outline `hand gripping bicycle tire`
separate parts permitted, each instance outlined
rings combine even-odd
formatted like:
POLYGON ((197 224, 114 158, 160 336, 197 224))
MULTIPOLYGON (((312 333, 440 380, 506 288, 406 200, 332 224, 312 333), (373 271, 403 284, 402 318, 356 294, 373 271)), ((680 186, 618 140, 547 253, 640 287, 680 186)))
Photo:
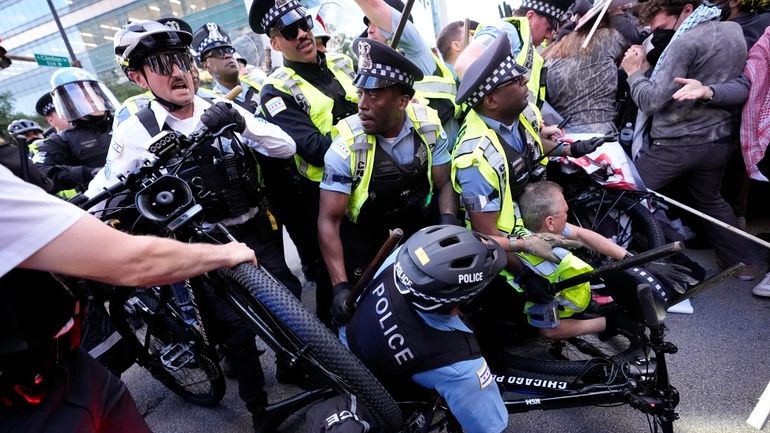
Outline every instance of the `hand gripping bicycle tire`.
MULTIPOLYGON (((592 230, 612 240, 617 244, 631 251, 640 252, 663 246, 666 242, 664 233, 654 216, 643 204, 639 198, 627 195, 620 195, 601 190, 569 201, 570 208, 568 221, 574 225, 592 230)), ((601 265, 603 258, 600 254, 586 249, 580 249, 575 252, 578 257, 595 267, 601 265)))
MULTIPOLYGON (((196 405, 207 407, 219 404, 225 394, 226 387, 224 375, 218 363, 216 354, 212 348, 204 343, 203 337, 195 327, 186 323, 180 318, 161 308, 159 298, 152 288, 145 288, 114 295, 110 301, 110 314, 118 331, 122 336, 136 345, 138 355, 137 362, 149 371, 152 376, 181 398, 196 405)), ((125 290, 117 288, 116 292, 125 290)))
MULTIPOLYGON (((273 330, 273 344, 278 342, 296 347, 273 347, 275 351, 288 349, 306 360, 310 366, 318 368, 318 373, 323 374, 332 382, 335 388, 355 395, 363 402, 376 418, 379 426, 384 433, 395 433, 400 431, 403 426, 403 416, 396 402, 372 373, 322 323, 301 304, 299 300, 262 268, 247 264, 241 264, 232 269, 220 271, 230 289, 239 292, 240 287, 251 296, 243 299, 261 304, 256 310, 266 309, 283 329, 283 333, 273 330)), ((272 343, 266 339, 267 345, 272 343)))

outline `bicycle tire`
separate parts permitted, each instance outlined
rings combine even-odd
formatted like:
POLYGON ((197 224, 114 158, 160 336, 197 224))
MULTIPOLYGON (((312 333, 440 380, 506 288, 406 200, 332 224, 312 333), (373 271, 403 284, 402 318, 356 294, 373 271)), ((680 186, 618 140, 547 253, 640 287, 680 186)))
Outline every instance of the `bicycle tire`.
MULTIPOLYGON (((662 246, 666 243, 665 236, 663 231, 653 214, 642 204, 640 199, 625 195, 611 194, 603 190, 598 190, 587 196, 583 196, 570 201, 570 209, 568 221, 577 226, 589 229, 611 239, 617 244, 631 251, 641 252, 662 246)), ((604 259, 599 253, 584 249, 575 250, 576 255, 594 267, 600 266, 604 259)))
POLYGON ((307 349, 301 356, 310 357, 335 376, 331 380, 345 391, 355 395, 362 400, 373 415, 384 433, 397 433, 403 426, 403 416, 396 402, 374 375, 364 366, 358 358, 343 345, 337 337, 301 304, 299 300, 261 268, 244 264, 230 270, 224 270, 219 274, 225 277, 227 285, 236 284, 247 290, 249 294, 272 313, 274 317, 305 345, 307 349))
POLYGON ((138 289, 125 295, 114 296, 110 301, 110 314, 120 334, 135 345, 139 353, 137 361, 157 380, 181 398, 196 405, 206 407, 219 405, 225 394, 226 388, 224 375, 218 363, 215 351, 204 344, 203 338, 194 327, 185 323, 179 318, 169 315, 161 316, 154 324, 149 350, 144 345, 148 323, 144 315, 132 307, 126 307, 126 301, 134 297, 140 300, 151 311, 158 311, 160 301, 156 295, 147 289, 138 289), (176 342, 191 343, 192 358, 180 368, 174 371, 165 367, 160 358, 162 349, 176 342), (139 327, 132 326, 131 322, 143 324, 139 327))

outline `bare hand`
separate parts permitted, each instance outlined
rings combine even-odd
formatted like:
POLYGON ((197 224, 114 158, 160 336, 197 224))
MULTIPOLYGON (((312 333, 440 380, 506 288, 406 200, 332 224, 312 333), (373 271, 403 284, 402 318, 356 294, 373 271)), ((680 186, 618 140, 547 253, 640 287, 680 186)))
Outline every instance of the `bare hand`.
POLYGON ((541 125, 540 133, 539 134, 542 139, 552 140, 553 141, 557 141, 565 135, 565 131, 563 129, 559 129, 557 125, 541 125))
POLYGON ((626 52, 621 62, 621 68, 630 76, 634 73, 642 69, 647 63, 644 51, 641 45, 632 45, 626 52))
POLYGON ((242 263, 250 263, 254 265, 258 265, 257 259, 254 251, 245 244, 240 242, 231 242, 227 244, 219 246, 223 251, 221 253, 227 257, 227 267, 232 267, 242 263))
POLYGON ((679 84, 683 84, 683 87, 676 91, 673 95, 673 99, 677 101, 684 101, 704 99, 711 99, 713 96, 713 90, 708 86, 704 86, 699 80, 676 77, 674 81, 679 84))

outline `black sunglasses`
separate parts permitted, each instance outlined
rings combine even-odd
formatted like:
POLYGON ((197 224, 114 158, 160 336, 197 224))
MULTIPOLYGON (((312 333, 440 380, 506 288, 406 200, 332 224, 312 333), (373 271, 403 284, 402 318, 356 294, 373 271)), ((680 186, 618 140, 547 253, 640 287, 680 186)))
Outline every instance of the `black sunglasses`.
POLYGON ((296 39, 299 33, 300 28, 303 32, 308 32, 313 29, 313 19, 309 16, 305 16, 304 18, 296 21, 288 25, 274 30, 273 35, 280 33, 285 39, 290 41, 296 39))
POLYGON ((213 57, 218 59, 222 59, 227 55, 231 55, 231 56, 235 53, 235 49, 232 47, 218 47, 210 50, 205 53, 203 60, 213 57))
POLYGON ((169 52, 152 55, 145 58, 143 64, 148 66, 152 72, 161 75, 171 75, 175 64, 184 73, 191 71, 192 58, 189 52, 184 51, 182 52, 169 52))
POLYGON ((509 78, 501 82, 495 89, 499 89, 507 86, 511 84, 515 83, 520 86, 522 86, 524 81, 525 76, 524 75, 520 75, 518 76, 509 78))

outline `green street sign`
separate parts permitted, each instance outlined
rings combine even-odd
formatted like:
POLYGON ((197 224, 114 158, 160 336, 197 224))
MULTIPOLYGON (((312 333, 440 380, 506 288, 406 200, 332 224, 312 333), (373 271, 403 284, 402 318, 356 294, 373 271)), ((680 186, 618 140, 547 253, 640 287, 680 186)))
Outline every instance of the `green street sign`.
POLYGON ((34 57, 38 65, 44 66, 61 67, 67 67, 71 66, 69 59, 65 57, 49 55, 41 54, 34 54, 34 57))

